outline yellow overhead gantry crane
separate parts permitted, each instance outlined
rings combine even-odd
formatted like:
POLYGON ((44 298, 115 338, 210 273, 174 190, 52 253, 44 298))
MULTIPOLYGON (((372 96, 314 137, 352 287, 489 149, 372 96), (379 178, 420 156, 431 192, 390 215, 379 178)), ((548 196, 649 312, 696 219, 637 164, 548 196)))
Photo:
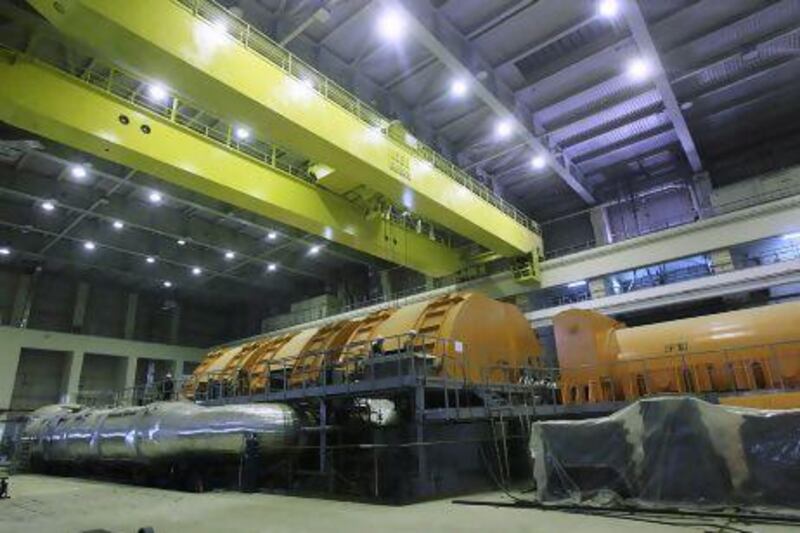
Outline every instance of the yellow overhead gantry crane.
POLYGON ((362 209, 342 197, 305 180, 286 165, 279 167, 270 152, 258 153, 252 145, 242 146, 225 138, 224 133, 191 123, 191 117, 177 113, 179 101, 175 99, 166 107, 149 104, 136 90, 135 79, 115 69, 104 75, 89 70, 80 78, 14 51, 0 48, 0 120, 102 158, 135 168, 186 188, 377 257, 406 266, 431 276, 443 276, 457 271, 465 266, 458 252, 397 220, 366 216, 362 209))
MULTIPOLYGON (((91 0, 28 0, 30 4, 66 35, 89 46, 103 58, 130 69, 189 97, 233 125, 238 124, 310 158, 322 172, 317 173, 317 184, 343 196, 366 190, 383 196, 391 202, 463 236, 503 257, 522 257, 521 276, 538 277, 537 260, 543 246, 535 223, 456 167, 406 133, 398 123, 389 123, 386 119, 247 24, 210 0, 147 0, 125 1, 91 0)), ((423 250, 414 250, 414 255, 424 256, 423 250)))

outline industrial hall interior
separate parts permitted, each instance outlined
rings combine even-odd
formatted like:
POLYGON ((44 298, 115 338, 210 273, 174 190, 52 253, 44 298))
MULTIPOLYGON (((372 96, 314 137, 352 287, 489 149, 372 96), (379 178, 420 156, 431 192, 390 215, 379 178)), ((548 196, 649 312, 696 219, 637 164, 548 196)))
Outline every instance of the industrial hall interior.
POLYGON ((407 531, 790 532, 800 529, 800 0, 0 0, 0 533, 407 531))

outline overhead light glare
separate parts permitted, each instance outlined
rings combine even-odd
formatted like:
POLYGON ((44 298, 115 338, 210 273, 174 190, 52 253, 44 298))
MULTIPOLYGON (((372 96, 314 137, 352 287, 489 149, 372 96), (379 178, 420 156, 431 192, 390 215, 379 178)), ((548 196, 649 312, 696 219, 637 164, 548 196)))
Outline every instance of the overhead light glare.
POLYGON ((574 288, 581 287, 586 285, 586 281, 585 280, 582 280, 578 281, 572 282, 567 285, 568 288, 574 288))
POLYGON ((600 16, 611 19, 616 17, 619 13, 619 4, 617 0, 600 0, 597 7, 597 11, 600 16))
POLYGON ((651 74, 651 68, 648 62, 639 57, 629 61, 627 67, 627 73, 630 78, 635 81, 642 81, 648 78, 651 74))
POLYGON ((146 257, 146 262, 149 264, 154 264, 156 261, 155 257, 151 256, 147 256, 149 257, 146 257))
POLYGON ((181 246, 185 246, 187 244, 186 240, 182 239, 179 239, 176 241, 177 245, 181 246))
POLYGON ((149 85, 147 89, 148 95, 152 100, 161 103, 165 102, 168 99, 169 93, 166 87, 159 83, 155 83, 149 85))
POLYGON ((112 225, 115 230, 121 230, 124 228, 124 224, 123 222, 119 220, 115 220, 112 224, 112 225))
POLYGON ((277 270, 277 265, 274 263, 269 263, 267 267, 267 271, 269 272, 273 272, 277 270))
POLYGON ((53 201, 47 200, 49 201, 45 201, 41 204, 41 208, 45 211, 50 212, 54 210, 55 208, 55 202, 53 201))
POLYGON ((235 258, 235 254, 234 252, 229 250, 225 252, 224 256, 226 260, 232 260, 235 258))
POLYGON ((461 97, 465 96, 468 91, 468 87, 466 82, 462 79, 456 79, 451 83, 450 90, 451 94, 455 97, 461 97))
POLYGON ((318 245, 314 245, 310 247, 309 252, 310 255, 316 255, 320 252, 321 248, 322 247, 318 245))
POLYGON ((165 288, 170 288, 174 285, 173 284, 172 282, 168 280, 164 280, 161 285, 165 288))
POLYGON ((269 240, 276 240, 277 236, 277 232, 273 231, 269 231, 267 234, 266 238, 269 240))
POLYGON ((503 119, 498 122, 495 128, 495 131, 498 137, 502 139, 507 138, 511 135, 513 128, 511 121, 507 119, 503 119))
POLYGON ((92 251, 96 249, 96 244, 92 241, 85 241, 83 244, 84 249, 88 251, 92 251))
POLYGON ((407 21, 403 15, 396 9, 389 8, 382 12, 378 18, 377 27, 378 31, 382 37, 389 41, 396 42, 403 38, 406 32, 407 21))
POLYGON ((202 274, 202 270, 200 267, 194 266, 191 271, 192 275, 197 276, 201 275, 202 274))
POLYGON ((546 158, 541 155, 537 155, 532 158, 531 163, 532 167, 536 170, 541 170, 545 168, 547 164, 546 158))
POLYGON ((148 195, 148 199, 150 203, 155 204, 159 204, 163 201, 163 197, 159 192, 153 191, 148 195))
POLYGON ((250 131, 247 127, 240 126, 235 129, 234 133, 237 139, 240 140, 245 140, 249 138, 250 136, 250 131))
POLYGON ((11 252, 10 248, 6 247, 0 247, 0 256, 8 256, 12 253, 11 252))
POLYGON ((86 169, 83 165, 73 165, 70 170, 72 177, 78 179, 84 179, 88 173, 86 169))

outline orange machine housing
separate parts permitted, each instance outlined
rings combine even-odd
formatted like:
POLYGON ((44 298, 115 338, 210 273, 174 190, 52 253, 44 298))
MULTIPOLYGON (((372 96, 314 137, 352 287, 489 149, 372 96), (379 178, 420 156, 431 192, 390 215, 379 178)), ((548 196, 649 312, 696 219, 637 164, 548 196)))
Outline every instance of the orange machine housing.
POLYGON ((433 363, 428 365, 433 375, 476 382, 514 382, 520 379, 524 367, 538 365, 541 349, 535 333, 517 307, 487 297, 479 293, 455 293, 397 308, 380 310, 359 319, 334 322, 319 328, 311 328, 272 336, 210 352, 196 370, 184 390, 188 396, 208 388, 211 382, 219 383, 228 391, 241 394, 263 392, 268 385, 270 377, 283 377, 288 387, 312 386, 318 382, 324 368, 337 368, 345 373, 356 373, 363 359, 404 352, 414 353, 433 363))
MULTIPOLYGON (((781 390, 800 386, 800 301, 780 304, 630 328, 615 320, 595 312, 575 309, 560 313, 554 319, 554 329, 561 373, 561 382, 564 403, 581 403, 636 399, 642 396, 667 393, 731 393, 748 391, 752 406, 753 390, 781 390)), ((725 403, 737 403, 728 397, 725 403)))

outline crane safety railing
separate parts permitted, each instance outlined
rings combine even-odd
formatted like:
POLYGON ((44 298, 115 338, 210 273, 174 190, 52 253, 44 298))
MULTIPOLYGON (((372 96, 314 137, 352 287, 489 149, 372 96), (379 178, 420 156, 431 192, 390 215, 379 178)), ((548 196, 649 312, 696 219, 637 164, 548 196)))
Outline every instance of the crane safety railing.
POLYGON ((379 131, 399 147, 426 162, 482 199, 533 232, 541 234, 539 225, 515 207, 498 196, 493 191, 433 149, 417 139, 410 143, 397 141, 388 134, 390 120, 264 34, 257 29, 212 0, 173 0, 203 22, 212 26, 212 30, 233 39, 241 45, 290 75, 305 86, 352 115, 367 125, 379 131))

